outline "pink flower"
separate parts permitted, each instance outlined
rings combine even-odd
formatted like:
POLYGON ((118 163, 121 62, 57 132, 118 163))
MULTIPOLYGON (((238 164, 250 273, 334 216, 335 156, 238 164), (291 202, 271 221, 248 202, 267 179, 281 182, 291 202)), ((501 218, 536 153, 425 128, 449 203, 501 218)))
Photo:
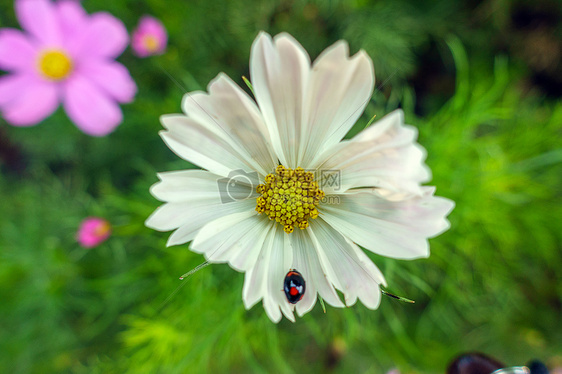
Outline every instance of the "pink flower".
POLYGON ((77 234, 77 240, 81 246, 87 248, 91 248, 96 246, 100 244, 104 241, 110 236, 111 232, 111 227, 110 223, 106 220, 102 218, 94 217, 89 217, 84 219, 81 224, 77 234))
POLYGON ((163 54, 166 48, 167 42, 167 33, 163 24, 156 18, 149 16, 143 16, 140 21, 139 24, 132 34, 132 48, 135 54, 140 57, 147 57, 147 56, 163 54))
POLYGON ((15 14, 25 32, 10 28, 0 28, 0 68, 11 73, 0 77, 0 111, 7 122, 17 126, 33 126, 53 113, 61 102, 68 116, 84 133, 95 136, 103 136, 113 131, 122 121, 122 112, 118 104, 132 101, 137 89, 127 69, 114 59, 122 53, 128 44, 128 34, 122 22, 108 13, 100 12, 88 15, 78 1, 64 0, 55 3, 48 0, 15 0, 15 14))

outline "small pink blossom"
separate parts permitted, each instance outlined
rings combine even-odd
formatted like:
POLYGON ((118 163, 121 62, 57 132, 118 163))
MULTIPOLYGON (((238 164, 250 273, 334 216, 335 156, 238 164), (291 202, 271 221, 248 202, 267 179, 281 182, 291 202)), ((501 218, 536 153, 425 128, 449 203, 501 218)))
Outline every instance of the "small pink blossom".
POLYGON ((132 48, 135 54, 140 57, 147 57, 153 55, 159 55, 164 53, 167 45, 167 33, 163 24, 156 18, 149 16, 143 16, 140 21, 137 27, 132 34, 132 43, 131 41, 132 48))
POLYGON ((77 234, 77 240, 81 246, 87 248, 91 248, 96 246, 100 244, 104 241, 110 236, 111 232, 111 227, 110 223, 106 220, 102 218, 94 217, 89 217, 84 219, 81 224, 77 234))
POLYGON ((7 122, 16 126, 31 126, 40 122, 53 113, 61 103, 68 116, 84 133, 95 136, 104 136, 111 132, 122 122, 123 116, 118 103, 131 102, 136 94, 137 88, 127 69, 114 59, 124 51, 128 43, 128 35, 124 24, 118 19, 106 12, 87 14, 78 0, 62 0, 55 2, 48 0, 15 0, 15 13, 24 31, 11 28, 0 28, 0 68, 10 73, 0 77, 0 112, 7 122))

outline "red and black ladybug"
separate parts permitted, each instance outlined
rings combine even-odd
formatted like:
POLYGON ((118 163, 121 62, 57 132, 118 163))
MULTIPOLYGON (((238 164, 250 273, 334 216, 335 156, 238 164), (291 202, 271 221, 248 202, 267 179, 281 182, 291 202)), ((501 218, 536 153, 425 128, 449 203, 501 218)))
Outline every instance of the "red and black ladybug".
POLYGON ((295 304, 302 299, 305 293, 306 288, 306 284, 304 279, 300 273, 294 269, 291 269, 287 274, 284 280, 284 291, 287 299, 291 304, 295 304))

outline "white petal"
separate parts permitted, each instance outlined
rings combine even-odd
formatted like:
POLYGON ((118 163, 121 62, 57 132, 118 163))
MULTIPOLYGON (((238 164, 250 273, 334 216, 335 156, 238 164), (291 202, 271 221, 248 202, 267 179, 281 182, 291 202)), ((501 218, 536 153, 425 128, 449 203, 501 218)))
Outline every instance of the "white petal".
POLYGON ((246 272, 244 285, 243 296, 244 303, 247 309, 250 308, 261 299, 263 299, 263 305, 266 313, 273 322, 277 323, 281 318, 281 312, 290 320, 294 322, 294 317, 291 306, 286 299, 283 289, 283 284, 284 278, 289 269, 292 262, 292 252, 289 247, 289 241, 280 225, 273 224, 270 231, 267 236, 257 261, 252 269, 246 272))
POLYGON ((322 218, 350 240, 375 253, 392 258, 411 259, 429 256, 429 245, 427 239, 435 236, 448 229, 449 223, 445 218, 453 208, 454 203, 448 199, 433 196, 434 188, 430 187, 422 187, 422 196, 412 195, 404 200, 394 201, 387 200, 375 189, 369 189, 359 190, 354 193, 337 195, 339 204, 323 204, 321 208, 322 218))
POLYGON ((205 201, 210 204, 226 203, 258 197, 253 184, 251 179, 242 175, 238 175, 232 178, 225 178, 206 171, 194 169, 189 170, 166 172, 157 174, 161 181, 153 185, 150 190, 154 197, 162 201, 171 202, 205 201))
POLYGON ((254 265, 262 249, 263 244, 274 223, 262 216, 259 216, 253 209, 248 211, 229 215, 221 217, 205 225, 199 232, 195 238, 191 246, 191 250, 195 252, 204 254, 207 260, 214 263, 222 263, 227 262, 235 269, 242 272, 250 270, 254 265))
POLYGON ((305 86, 310 72, 310 60, 308 54, 298 42, 291 36, 285 33, 278 34, 272 41, 271 35, 261 32, 252 45, 250 64, 250 72, 256 98, 268 128, 276 154, 283 165, 295 169, 298 165, 298 157, 299 145, 301 141, 303 102, 305 86))
POLYGON ((337 293, 332 285, 327 279, 317 254, 317 250, 309 234, 309 230, 295 230, 290 236, 292 243, 293 253, 293 265, 290 267, 300 272, 305 280, 306 284, 306 288, 304 296, 296 305, 296 309, 299 316, 303 315, 312 309, 317 299, 317 292, 329 304, 335 307, 345 307, 339 298, 337 293))
POLYGON ((208 86, 209 93, 197 92, 186 94, 183 99, 182 108, 188 117, 203 125, 229 144, 244 159, 247 164, 264 175, 269 173, 278 165, 269 141, 269 135, 261 115, 254 101, 227 76, 221 72, 208 86))
POLYGON ((209 200, 213 203, 220 203, 220 197, 216 181, 222 177, 203 170, 194 169, 192 170, 187 170, 158 173, 157 175, 160 180, 160 182, 154 184, 150 189, 151 194, 159 200, 167 202, 184 202, 202 199, 209 200))
POLYGON ((264 296, 264 308, 268 304, 274 308, 280 308, 285 317, 294 322, 293 308, 288 301, 284 292, 283 286, 285 277, 293 261, 292 252, 289 238, 280 225, 276 224, 274 226, 276 229, 274 233, 275 237, 273 241, 273 245, 271 251, 267 280, 268 286, 268 291, 264 296))
POLYGON ((347 239, 320 218, 319 217, 309 228, 316 241, 317 248, 325 253, 322 259, 324 268, 330 268, 328 275, 328 279, 339 289, 344 293, 347 306, 352 306, 356 301, 358 297, 364 305, 371 309, 376 309, 380 302, 380 284, 386 285, 384 277, 380 271, 358 246, 347 239))
MULTIPOLYGON (((227 177, 232 173, 247 173, 251 174, 255 169, 247 162, 246 158, 231 146, 227 141, 220 137, 210 129, 196 121, 183 115, 165 115, 161 117, 162 124, 168 130, 159 132, 161 136, 171 150, 184 159, 210 171, 215 174, 227 177)), ((258 174, 254 172, 256 179, 258 174)))
POLYGON ((425 155, 425 150, 415 142, 418 133, 415 128, 403 125, 403 111, 396 110, 365 130, 349 141, 344 141, 328 150, 320 158, 325 161, 317 167, 320 171, 327 170, 335 170, 340 173, 341 184, 336 186, 321 185, 326 194, 346 192, 349 188, 366 187, 378 187, 395 191, 403 191, 421 194, 420 183, 428 181, 430 177, 430 171, 424 163, 425 155))
POLYGON ((229 184, 225 179, 206 171, 198 170, 186 170, 173 172, 161 173, 157 176, 162 180, 151 187, 151 193, 157 198, 168 203, 161 206, 147 219, 146 226, 161 231, 167 231, 180 228, 171 235, 168 241, 168 246, 185 243, 193 239, 198 230, 209 222, 223 216, 238 212, 251 211, 255 210, 255 200, 251 198, 243 198, 254 194, 252 186, 237 183, 234 187, 227 187, 229 184))
POLYGON ((155 212, 149 217, 145 223, 147 227, 160 231, 168 231, 178 229, 168 238, 167 246, 179 245, 192 240, 196 234, 205 224, 218 218, 227 215, 240 212, 253 211, 255 207, 255 203, 247 200, 223 204, 208 204, 201 202, 167 203, 157 208, 155 212))
MULTIPOLYGON (((253 267, 245 273, 243 292, 243 301, 246 309, 249 309, 262 299, 265 291, 265 279, 268 268, 267 264, 268 264, 270 255, 272 242, 274 237, 274 234, 270 232, 263 243, 257 259, 253 267)), ((278 322, 282 316, 280 312, 277 321, 272 317, 273 322, 278 322)), ((273 225, 270 230, 272 231, 276 230, 275 224, 273 225)))
POLYGON ((190 214, 185 223, 180 226, 169 238, 167 242, 167 246, 179 245, 193 240, 201 228, 205 226, 208 223, 221 217, 236 213, 251 211, 254 211, 255 207, 255 202, 248 200, 238 201, 226 204, 219 204, 206 206, 202 205, 198 207, 194 206, 189 206, 190 214))
POLYGON ((343 41, 339 41, 327 49, 315 60, 307 87, 304 108, 303 129, 299 160, 301 165, 308 165, 318 153, 338 143, 351 128, 362 114, 372 95, 375 80, 373 63, 364 50, 350 58, 348 44, 343 41))

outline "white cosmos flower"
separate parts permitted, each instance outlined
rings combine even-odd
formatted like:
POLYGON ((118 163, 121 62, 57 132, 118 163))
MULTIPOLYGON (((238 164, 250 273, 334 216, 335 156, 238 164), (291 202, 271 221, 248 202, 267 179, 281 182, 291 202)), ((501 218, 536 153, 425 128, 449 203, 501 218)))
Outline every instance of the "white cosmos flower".
POLYGON ((301 316, 313 308, 318 295, 334 307, 352 306, 358 299, 370 309, 377 309, 381 296, 379 285, 386 285, 383 275, 359 246, 380 255, 400 259, 429 257, 428 239, 448 229, 449 225, 445 218, 454 205, 450 200, 434 196, 434 188, 419 185, 430 179, 430 171, 424 164, 425 150, 415 142, 418 133, 415 128, 405 125, 402 110, 392 112, 350 140, 341 140, 366 108, 374 89, 374 67, 364 50, 350 57, 347 42, 339 41, 327 49, 311 64, 308 54, 294 38, 284 32, 273 38, 262 31, 253 43, 251 51, 250 72, 257 104, 227 76, 221 73, 208 85, 208 92, 193 92, 184 96, 182 107, 184 114, 166 115, 160 119, 166 130, 160 133, 165 142, 178 156, 205 169, 159 173, 160 181, 151 188, 151 193, 164 203, 148 219, 145 225, 160 231, 176 230, 168 239, 168 246, 191 242, 190 250, 203 254, 210 263, 227 263, 233 268, 244 273, 243 302, 248 309, 261 300, 270 319, 277 323, 283 315, 294 322, 294 309, 301 316), (299 270, 306 282, 305 296, 294 305, 288 302, 283 290, 284 277, 290 269, 299 270), (327 171, 334 177, 329 184, 317 178, 327 171), (299 168, 316 171, 314 180, 299 168), (267 217, 280 213, 280 223, 267 217), (337 290, 344 294, 344 304, 338 295, 337 290), (282 175, 289 186, 283 186, 282 175))

